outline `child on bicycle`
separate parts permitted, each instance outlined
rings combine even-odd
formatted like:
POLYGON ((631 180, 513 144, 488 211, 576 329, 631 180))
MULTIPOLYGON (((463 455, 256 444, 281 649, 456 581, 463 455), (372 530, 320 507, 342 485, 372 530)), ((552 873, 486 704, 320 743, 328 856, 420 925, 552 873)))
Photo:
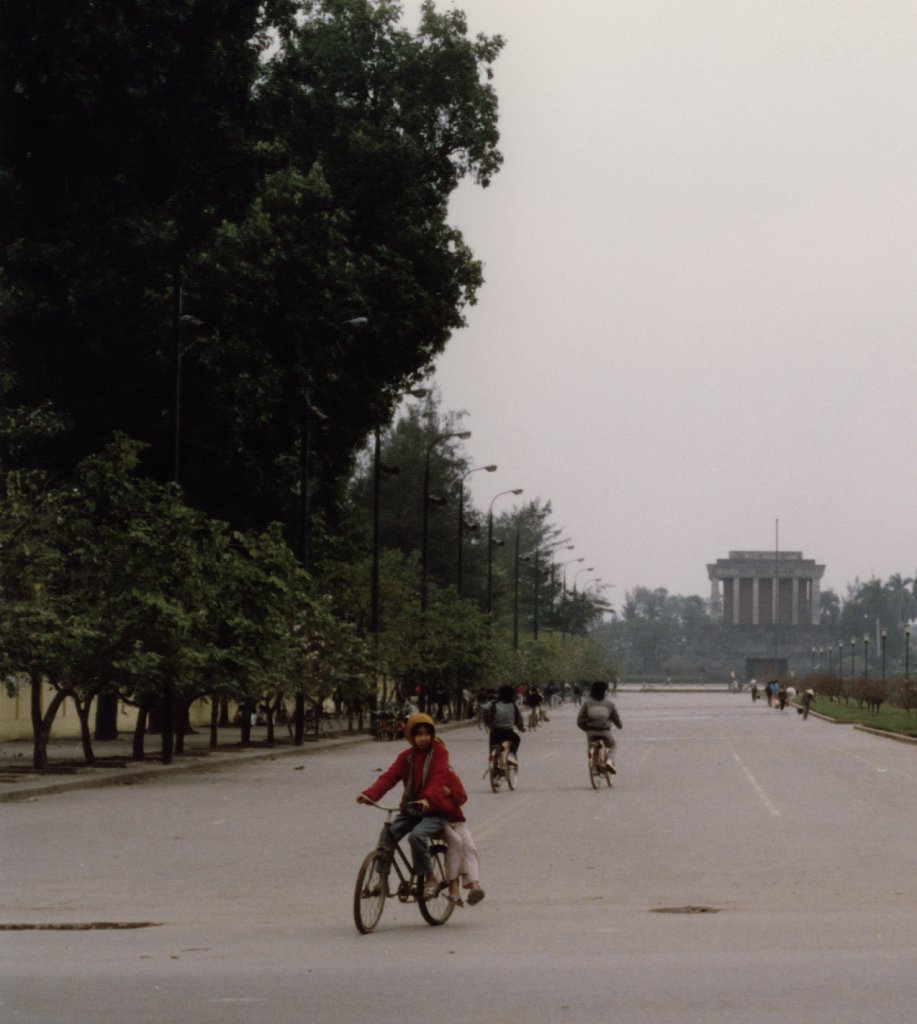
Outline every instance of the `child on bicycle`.
POLYGON ((483 899, 485 894, 480 885, 478 856, 473 837, 467 825, 462 808, 467 800, 467 794, 458 775, 450 768, 447 774, 443 800, 439 805, 447 818, 442 832, 447 844, 446 859, 446 871, 449 882, 449 897, 460 906, 462 905, 460 886, 461 876, 465 878, 465 888, 469 890, 467 901, 469 905, 475 905, 483 899))
POLYGON ((577 726, 587 733, 587 745, 590 749, 596 739, 600 739, 609 752, 605 770, 611 775, 617 773, 612 759, 615 743, 612 733, 612 724, 619 729, 623 728, 620 717, 614 703, 606 697, 608 687, 606 682, 598 680, 591 684, 589 697, 584 700, 577 717, 577 726))
POLYGON ((401 781, 404 785, 399 813, 380 836, 380 845, 389 848, 409 833, 414 875, 424 880, 424 899, 431 899, 436 893, 437 883, 428 846, 430 838, 441 831, 446 820, 441 808, 444 798, 443 791, 449 766, 447 748, 436 736, 435 722, 427 714, 417 713, 410 716, 405 725, 405 737, 411 746, 399 754, 391 766, 369 787, 356 797, 358 803, 374 803, 401 781))

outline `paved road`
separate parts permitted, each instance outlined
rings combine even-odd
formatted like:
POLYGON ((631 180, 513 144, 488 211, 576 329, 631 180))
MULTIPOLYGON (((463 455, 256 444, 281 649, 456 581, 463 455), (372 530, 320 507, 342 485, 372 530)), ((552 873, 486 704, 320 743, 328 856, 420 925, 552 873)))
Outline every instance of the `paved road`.
POLYGON ((765 707, 730 694, 623 694, 618 783, 613 791, 590 790, 582 740, 566 707, 523 744, 520 789, 493 795, 482 778, 485 740, 473 726, 446 734, 451 756, 470 790, 469 815, 483 858, 484 903, 458 911, 443 929, 426 927, 414 906, 388 905, 376 934, 357 935, 349 908, 356 868, 377 832, 379 814, 354 803, 355 793, 394 757, 396 745, 371 743, 196 775, 162 776, 148 784, 64 794, 0 806, 5 924, 149 923, 150 928, 0 931, 0 1018, 12 1023, 174 1022, 356 1024, 435 1018, 456 1022, 587 1024, 614 1020, 628 1024, 787 1024, 911 1024, 917 989, 917 749, 765 707))

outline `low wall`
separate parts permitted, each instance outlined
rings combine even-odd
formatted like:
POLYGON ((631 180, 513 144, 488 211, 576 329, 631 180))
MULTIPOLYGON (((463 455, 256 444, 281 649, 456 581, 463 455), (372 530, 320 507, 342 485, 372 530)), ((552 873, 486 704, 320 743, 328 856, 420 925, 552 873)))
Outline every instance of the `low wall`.
MULTIPOLYGON (((11 697, 4 689, 0 691, 0 740, 26 740, 32 737, 30 706, 31 698, 30 689, 28 685, 19 688, 11 697)), ((68 699, 62 703, 52 726, 52 736, 56 738, 78 738, 80 734, 79 719, 72 701, 68 699)), ((193 703, 190 712, 191 725, 196 728, 209 726, 210 712, 209 702, 204 698, 193 703)), ((131 733, 136 725, 137 708, 124 703, 119 703, 118 724, 119 733, 131 733)), ((53 688, 45 683, 42 694, 42 708, 47 707, 54 694, 53 688)), ((94 723, 94 710, 90 719, 94 723)))

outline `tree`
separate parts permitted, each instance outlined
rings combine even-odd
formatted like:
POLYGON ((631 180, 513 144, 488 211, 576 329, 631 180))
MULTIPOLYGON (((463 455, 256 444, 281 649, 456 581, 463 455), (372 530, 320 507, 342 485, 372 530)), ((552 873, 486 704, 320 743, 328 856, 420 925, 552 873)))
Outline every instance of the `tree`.
POLYGON ((283 520, 292 541, 308 501, 330 523, 337 513, 338 482, 373 425, 385 419, 405 387, 431 366, 481 285, 481 268, 447 218, 449 194, 464 176, 485 185, 500 166, 491 67, 503 43, 497 38, 468 38, 464 16, 425 4, 415 36, 398 26, 399 6, 386 0, 272 0, 190 0, 186 3, 133 0, 133 6, 95 5, 67 20, 34 1, 7 13, 1 99, 10 100, 3 249, 7 275, 2 304, 10 365, 20 370, 19 388, 32 403, 49 396, 75 426, 67 442, 46 453, 46 462, 67 470, 120 429, 149 445, 145 463, 163 480, 172 475, 174 413, 182 397, 181 478, 193 504, 245 528, 283 520), (206 323, 210 341, 193 346, 181 333, 182 312, 206 323), (341 324, 358 315, 369 321, 361 333, 341 324), (42 62, 31 60, 40 36, 42 62))
POLYGON ((255 183, 252 93, 271 28, 281 27, 293 14, 290 0, 134 0, 75 6, 66 14, 35 0, 4 4, 0 49, 0 97, 4 111, 2 251, 6 270, 2 308, 9 360, 19 374, 18 385, 28 402, 49 398, 75 428, 44 455, 55 467, 71 469, 79 459, 98 450, 116 428, 151 444, 152 463, 164 479, 171 474, 170 416, 177 312, 185 260, 223 216, 245 207, 255 183))

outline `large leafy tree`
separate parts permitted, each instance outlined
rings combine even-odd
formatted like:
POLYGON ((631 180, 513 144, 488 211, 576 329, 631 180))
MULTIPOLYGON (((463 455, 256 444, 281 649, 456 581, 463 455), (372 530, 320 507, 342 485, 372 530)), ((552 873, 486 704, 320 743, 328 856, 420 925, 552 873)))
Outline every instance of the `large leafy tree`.
POLYGON ((148 465, 163 478, 172 473, 172 427, 179 394, 183 405, 180 475, 193 503, 241 525, 305 521, 307 502, 328 515, 337 506, 335 482, 368 432, 443 347, 481 283, 481 268, 447 218, 448 196, 463 176, 485 185, 498 168, 496 98, 488 78, 501 40, 469 37, 461 12, 438 13, 426 3, 416 35, 399 26, 400 5, 383 0, 169 0, 95 3, 62 18, 56 9, 29 1, 6 6, 1 88, 7 123, 3 160, 6 354, 27 396, 49 397, 74 423, 67 444, 54 446, 53 460, 63 467, 100 448, 115 427, 149 444, 148 465), (183 315, 205 323, 205 342, 183 334, 183 315), (357 316, 366 322, 362 331, 342 323, 357 316))
POLYGON ((174 347, 183 260, 202 244, 219 218, 246 205, 254 187, 251 95, 270 26, 281 22, 292 10, 288 0, 112 0, 60 8, 34 0, 3 2, 0 38, 0 100, 4 113, 0 242, 4 257, 3 306, 8 358, 19 373, 21 390, 30 398, 50 398, 75 427, 47 458, 68 467, 106 442, 114 427, 152 443, 153 464, 165 475, 170 464, 168 436, 174 347))

